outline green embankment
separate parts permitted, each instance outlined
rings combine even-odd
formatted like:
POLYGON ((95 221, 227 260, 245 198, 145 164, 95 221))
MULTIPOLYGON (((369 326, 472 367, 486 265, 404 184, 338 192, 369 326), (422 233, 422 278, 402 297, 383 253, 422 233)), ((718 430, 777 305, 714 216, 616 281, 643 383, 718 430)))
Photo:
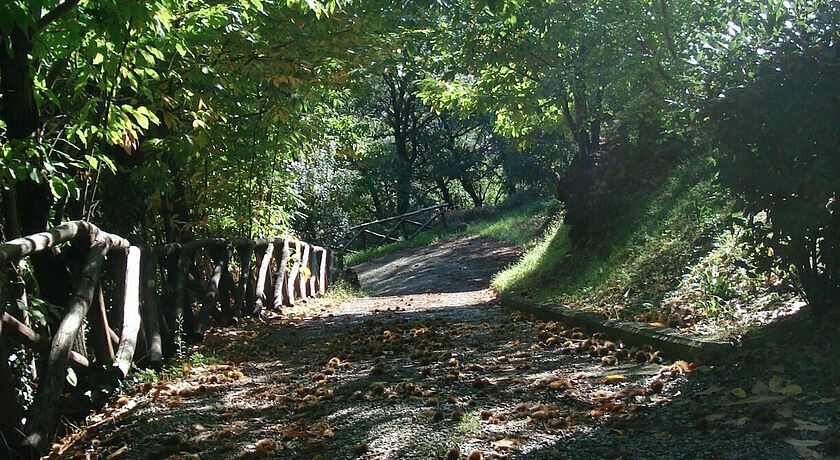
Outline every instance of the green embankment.
POLYGON ((647 322, 657 322, 703 334, 720 336, 743 332, 744 324, 755 323, 749 312, 793 302, 791 295, 771 293, 767 276, 759 276, 744 268, 750 265, 746 247, 731 222, 733 201, 729 194, 716 182, 711 161, 708 157, 695 157, 677 164, 667 176, 645 182, 638 172, 634 177, 615 177, 597 192, 589 237, 572 244, 569 229, 558 219, 551 223, 543 235, 531 246, 517 263, 494 276, 493 287, 504 296, 512 296, 538 306, 562 305, 582 310, 597 311, 616 318, 647 322))

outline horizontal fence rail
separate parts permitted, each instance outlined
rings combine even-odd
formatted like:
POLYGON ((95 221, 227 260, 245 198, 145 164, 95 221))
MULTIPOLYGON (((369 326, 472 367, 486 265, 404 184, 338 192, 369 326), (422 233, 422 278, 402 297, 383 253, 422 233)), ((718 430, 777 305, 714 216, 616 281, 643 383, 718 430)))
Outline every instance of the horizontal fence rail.
POLYGON ((74 291, 52 336, 5 310, 10 290, 7 282, 0 284, 0 334, 42 356, 35 395, 23 428, 25 451, 44 453, 52 440, 58 421, 60 403, 70 369, 90 371, 92 367, 106 367, 118 378, 125 378, 134 362, 158 368, 166 357, 173 355, 180 340, 201 341, 212 319, 218 324, 238 324, 244 315, 259 315, 263 309, 278 309, 324 293, 332 281, 333 250, 289 238, 230 239, 214 238, 154 247, 135 246, 120 236, 103 231, 88 221, 72 221, 40 233, 0 243, 0 267, 7 271, 21 259, 69 244, 82 248, 78 270, 72 270, 74 291), (111 304, 106 300, 103 275, 109 274, 113 285, 111 304), (230 265, 234 259, 238 264, 238 279, 234 279, 230 265), (198 300, 198 310, 194 311, 191 300, 198 300))
POLYGON ((438 204, 395 216, 364 223, 350 228, 350 235, 341 245, 338 252, 344 254, 353 249, 355 245, 365 249, 399 241, 398 234, 402 233, 403 240, 411 240, 424 231, 435 225, 438 221, 446 225, 445 212, 452 207, 447 204, 438 204), (429 217, 424 221, 409 219, 423 214, 428 213, 429 217), (413 231, 409 231, 409 225, 414 226, 413 231))

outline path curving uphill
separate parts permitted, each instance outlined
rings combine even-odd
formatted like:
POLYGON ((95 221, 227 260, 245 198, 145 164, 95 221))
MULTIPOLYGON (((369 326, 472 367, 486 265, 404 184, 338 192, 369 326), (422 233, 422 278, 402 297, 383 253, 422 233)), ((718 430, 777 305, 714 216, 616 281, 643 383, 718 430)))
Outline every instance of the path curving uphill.
POLYGON ((714 440, 696 426, 696 416, 680 395, 707 387, 709 379, 645 350, 622 350, 621 345, 552 323, 536 322, 501 309, 489 287, 490 276, 519 257, 517 248, 485 237, 463 237, 430 246, 405 250, 356 266, 361 282, 373 295, 332 304, 321 301, 246 326, 244 330, 212 329, 200 352, 217 356, 220 364, 184 369, 186 375, 176 381, 137 385, 134 393, 92 418, 81 433, 67 439, 60 449, 68 455, 125 458, 332 458, 337 459, 524 458, 784 458, 795 455, 784 443, 771 443, 734 425, 716 427, 714 440), (646 357, 640 363, 633 356, 640 353, 646 357))

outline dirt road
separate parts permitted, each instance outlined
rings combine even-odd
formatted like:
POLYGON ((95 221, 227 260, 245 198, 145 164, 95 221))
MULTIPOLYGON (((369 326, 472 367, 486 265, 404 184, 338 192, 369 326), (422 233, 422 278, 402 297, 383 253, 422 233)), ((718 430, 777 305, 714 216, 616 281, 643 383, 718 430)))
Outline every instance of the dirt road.
POLYGON ((653 350, 632 349, 555 324, 530 320, 500 309, 488 287, 491 275, 517 258, 518 249, 497 241, 473 237, 400 252, 356 267, 362 283, 373 295, 332 305, 321 302, 234 329, 215 329, 197 350, 225 364, 187 368, 182 379, 138 386, 135 393, 117 402, 116 407, 90 419, 93 426, 67 449, 67 455, 114 455, 118 458, 333 458, 337 459, 518 458, 783 458, 795 455, 790 448, 714 419, 714 441, 696 425, 708 413, 696 411, 696 401, 683 398, 684 393, 708 387, 708 377, 655 355, 653 350))

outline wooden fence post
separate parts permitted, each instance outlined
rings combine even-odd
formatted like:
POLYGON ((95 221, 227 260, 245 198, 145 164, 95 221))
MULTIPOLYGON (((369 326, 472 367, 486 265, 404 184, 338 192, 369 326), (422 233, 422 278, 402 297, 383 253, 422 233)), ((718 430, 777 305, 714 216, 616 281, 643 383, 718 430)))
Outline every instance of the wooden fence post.
POLYGON ((260 313, 265 303, 266 299, 265 289, 270 275, 269 270, 273 256, 274 248, 274 243, 269 243, 266 247, 261 259, 260 265, 258 271, 258 276, 255 290, 254 313, 257 317, 260 313))
POLYGON ((216 308, 219 286, 222 276, 223 271, 227 269, 231 253, 229 246, 218 249, 210 249, 211 253, 211 258, 215 261, 213 270, 207 281, 207 288, 199 314, 196 326, 195 333, 196 338, 201 340, 205 334, 211 311, 216 308))
MULTIPOLYGON (((326 278, 325 289, 332 285, 336 278, 336 275, 334 274, 335 254, 332 249, 327 249, 327 257, 326 278)), ((339 257, 343 260, 343 254, 339 254, 339 257)), ((343 268, 343 261, 340 267, 343 268)))
POLYGON ((310 254, 311 248, 309 244, 300 242, 302 247, 301 254, 300 267, 297 273, 296 280, 296 290, 299 295, 300 299, 305 300, 307 297, 307 277, 305 272, 308 271, 310 254))
POLYGON ((319 248, 319 255, 317 269, 315 273, 316 287, 317 294, 322 295, 325 293, 326 289, 327 279, 328 253, 328 249, 324 248, 319 248))
POLYGON ((89 312, 90 330, 91 338, 93 345, 94 355, 98 364, 103 365, 109 365, 113 363, 114 359, 114 351, 112 342, 110 336, 110 328, 107 317, 106 310, 106 304, 101 283, 99 283, 96 288, 94 301, 96 305, 89 312))
POLYGON ((285 287, 284 304, 288 306, 294 306, 296 301, 296 290, 295 288, 298 275, 301 265, 300 261, 301 251, 301 241, 294 241, 294 253, 290 256, 293 262, 286 278, 285 287))
POLYGON ((237 324, 241 321, 241 313, 246 303, 248 287, 248 281, 251 273, 251 261, 254 251, 254 244, 251 240, 237 247, 240 258, 240 273, 235 295, 235 299, 231 313, 231 320, 237 324))
POLYGON ((277 265, 277 276, 275 284, 273 303, 273 308, 276 310, 280 310, 285 301, 286 286, 288 281, 288 266, 291 252, 288 239, 283 239, 277 265))
POLYGON ((316 281, 318 274, 318 267, 317 260, 319 256, 319 252, 320 248, 311 244, 310 249, 308 269, 309 275, 306 281, 306 293, 307 297, 312 297, 316 295, 316 281))
POLYGON ((169 324, 173 337, 177 335, 185 336, 188 332, 193 330, 193 317, 192 308, 187 303, 187 279, 189 275, 189 271, 191 259, 190 255, 183 247, 178 250, 177 256, 177 263, 173 309, 173 324, 169 324), (179 331, 179 321, 181 322, 179 331))
POLYGON ((96 236, 88 251, 88 255, 80 276, 75 295, 72 296, 64 317, 55 332, 50 351, 25 427, 26 438, 24 444, 38 452, 44 452, 52 439, 57 421, 58 409, 67 374, 67 363, 71 350, 73 340, 92 302, 95 289, 98 283, 105 255, 112 246, 118 244, 122 247, 128 247, 127 241, 110 236, 101 234, 96 236))
POLYGON ((141 249, 132 245, 128 250, 126 260, 126 267, 123 285, 123 318, 120 342, 113 365, 123 379, 127 376, 134 357, 137 340, 141 324, 140 305, 141 249))

